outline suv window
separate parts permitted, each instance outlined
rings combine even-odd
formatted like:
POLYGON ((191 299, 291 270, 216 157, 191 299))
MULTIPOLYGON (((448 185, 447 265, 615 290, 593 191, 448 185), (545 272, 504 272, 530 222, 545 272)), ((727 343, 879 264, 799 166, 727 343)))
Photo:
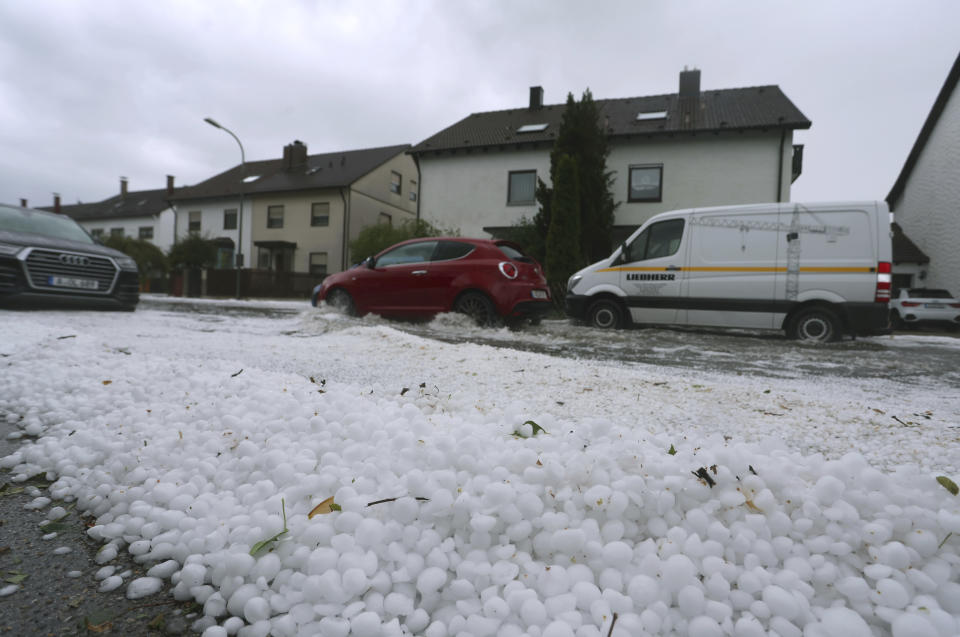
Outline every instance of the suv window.
POLYGON ((942 298, 946 299, 952 297, 948 290, 942 289, 911 289, 907 292, 909 297, 918 298, 942 298))
POLYGON ((670 219, 655 224, 647 228, 628 245, 626 252, 621 258, 621 262, 632 262, 671 256, 677 252, 682 238, 684 223, 684 219, 670 219))
POLYGON ((425 262, 429 261, 437 245, 438 241, 424 241, 415 243, 402 245, 385 253, 378 258, 375 263, 376 267, 414 263, 425 262))
POLYGON ((437 247, 432 256, 432 261, 443 261, 457 259, 467 255, 474 249, 473 245, 468 243, 453 241, 439 241, 437 247))

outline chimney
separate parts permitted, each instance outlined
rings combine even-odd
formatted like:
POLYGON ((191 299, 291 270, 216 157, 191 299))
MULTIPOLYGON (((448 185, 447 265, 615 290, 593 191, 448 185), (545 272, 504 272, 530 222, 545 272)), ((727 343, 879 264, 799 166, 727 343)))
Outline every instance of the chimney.
POLYGON ((307 157, 307 146, 302 142, 295 139, 292 143, 284 147, 283 158, 283 171, 291 171, 296 170, 305 166, 307 157))
POLYGON ((59 193, 54 193, 54 212, 60 215, 61 211, 61 202, 59 193))
POLYGON ((120 177, 121 197, 126 197, 128 190, 128 181, 126 177, 120 177))
POLYGON ((167 175, 167 181, 166 192, 168 196, 173 195, 174 191, 174 175, 167 175))
POLYGON ((25 207, 24 208, 28 207, 28 203, 27 199, 23 198, 20 199, 21 205, 21 207, 25 207))
POLYGON ((543 106, 543 88, 539 86, 530 86, 529 110, 540 110, 543 106))
POLYGON ((700 91, 700 70, 696 69, 689 70, 685 67, 680 73, 679 80, 679 96, 681 100, 690 99, 699 99, 700 91))

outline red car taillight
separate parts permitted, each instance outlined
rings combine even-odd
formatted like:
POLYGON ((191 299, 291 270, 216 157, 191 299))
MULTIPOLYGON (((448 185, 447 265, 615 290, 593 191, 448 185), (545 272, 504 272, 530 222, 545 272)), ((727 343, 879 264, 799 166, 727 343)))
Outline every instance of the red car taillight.
POLYGON ((892 279, 890 262, 879 262, 877 269, 877 280, 875 298, 875 302, 882 303, 889 303, 891 296, 891 285, 892 279))
POLYGON ((518 268, 513 263, 509 262, 501 262, 498 264, 498 268, 502 275, 511 280, 516 279, 519 273, 518 268))

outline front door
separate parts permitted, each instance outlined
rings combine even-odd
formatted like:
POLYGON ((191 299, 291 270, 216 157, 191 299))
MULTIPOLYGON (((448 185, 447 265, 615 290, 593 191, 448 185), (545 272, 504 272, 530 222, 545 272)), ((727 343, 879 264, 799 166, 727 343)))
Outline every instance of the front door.
POLYGON ((685 250, 684 234, 685 226, 683 218, 661 220, 648 226, 630 242, 626 244, 626 249, 619 258, 616 268, 620 273, 620 287, 625 293, 632 320, 636 323, 673 324, 685 321, 685 314, 678 311, 682 305, 681 290, 685 250))

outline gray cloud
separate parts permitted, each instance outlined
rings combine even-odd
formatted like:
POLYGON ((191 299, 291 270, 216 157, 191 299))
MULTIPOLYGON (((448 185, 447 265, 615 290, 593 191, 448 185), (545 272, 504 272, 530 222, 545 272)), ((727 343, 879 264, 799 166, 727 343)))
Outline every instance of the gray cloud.
POLYGON ((131 2, 119 0, 73 3, 38 0, 0 5, 0 201, 49 205, 54 191, 67 202, 100 200, 115 193, 122 174, 134 189, 163 188, 166 173, 176 175, 178 184, 196 183, 239 162, 235 141, 201 121, 209 115, 241 136, 249 160, 278 157, 284 144, 300 138, 313 153, 419 141, 475 111, 524 106, 529 85, 543 85, 548 103, 559 103, 589 87, 597 99, 676 92, 677 74, 686 65, 701 69, 704 89, 777 84, 814 123, 794 140, 806 144, 804 173, 794 185, 793 199, 882 198, 887 194, 959 49, 960 5, 952 0, 924 0, 909 4, 860 0, 840 3, 763 1, 599 2, 528 0, 309 2, 131 2))

